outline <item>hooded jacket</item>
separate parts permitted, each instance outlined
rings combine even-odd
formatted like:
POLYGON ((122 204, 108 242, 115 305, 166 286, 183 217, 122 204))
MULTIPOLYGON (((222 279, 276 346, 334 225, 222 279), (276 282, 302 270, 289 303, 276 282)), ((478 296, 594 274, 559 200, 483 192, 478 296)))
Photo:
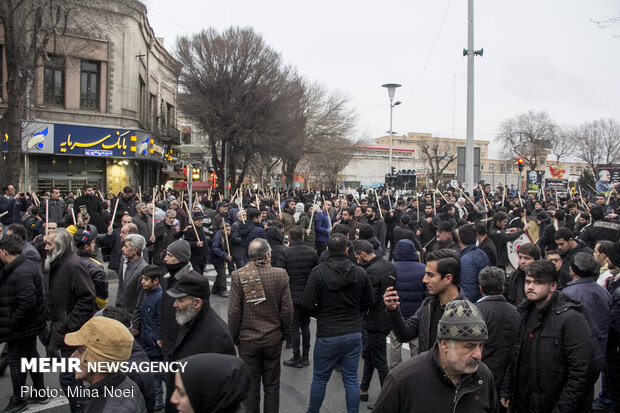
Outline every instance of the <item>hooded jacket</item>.
POLYGON ((180 374, 187 394, 194 411, 198 413, 231 413, 238 412, 239 405, 245 400, 249 387, 249 370, 244 361, 234 355, 213 354, 199 354, 184 358, 182 362, 187 362, 186 368, 180 374))
POLYGON ((396 291, 398 291, 401 311, 403 317, 408 318, 414 315, 424 300, 426 291, 423 283, 423 279, 425 274, 425 265, 419 262, 419 257, 414 244, 410 239, 404 239, 397 242, 394 252, 394 266, 396 270, 396 291))
POLYGON ((360 314, 369 309, 374 300, 373 290, 368 275, 364 269, 352 263, 346 255, 332 253, 327 260, 313 269, 305 289, 302 304, 309 315, 317 318, 317 330, 316 335, 321 338, 339 336, 361 332, 361 319, 360 314))
POLYGON ((276 227, 270 227, 266 229, 266 238, 271 248, 271 265, 276 266, 279 255, 285 248, 283 245, 284 235, 280 229, 276 227))
POLYGON ((465 295, 470 301, 474 302, 481 297, 478 280, 478 275, 482 269, 489 265, 489 260, 486 254, 481 250, 477 248, 475 244, 472 244, 461 250, 459 254, 460 258, 460 285, 465 295))
POLYGON ((520 268, 518 268, 510 274, 506 281, 506 285, 504 295, 509 303, 517 306, 521 304, 526 297, 524 289, 525 283, 525 272, 520 268))

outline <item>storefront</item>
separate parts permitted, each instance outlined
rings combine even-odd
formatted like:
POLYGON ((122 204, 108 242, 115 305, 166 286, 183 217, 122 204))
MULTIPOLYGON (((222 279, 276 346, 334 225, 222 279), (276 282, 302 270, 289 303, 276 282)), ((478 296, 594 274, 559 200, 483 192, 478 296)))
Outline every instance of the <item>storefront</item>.
POLYGON ((103 192, 116 194, 122 191, 123 187, 128 185, 135 189, 151 187, 159 183, 162 166, 172 160, 171 151, 157 138, 144 131, 128 129, 104 128, 56 123, 24 122, 22 126, 22 149, 26 157, 25 161, 26 179, 33 191, 41 191, 56 187, 62 192, 75 191, 87 183, 92 185, 103 192))

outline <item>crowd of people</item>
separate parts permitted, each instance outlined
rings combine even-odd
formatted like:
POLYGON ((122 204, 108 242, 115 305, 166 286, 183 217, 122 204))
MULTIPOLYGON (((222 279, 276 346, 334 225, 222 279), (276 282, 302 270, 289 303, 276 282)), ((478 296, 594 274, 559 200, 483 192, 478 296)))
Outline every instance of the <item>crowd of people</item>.
MULTIPOLYGON (((188 369, 179 373, 60 372, 60 382, 73 412, 236 411, 279 412, 281 367, 313 370, 307 412, 319 412, 334 370, 342 376, 347 412, 359 412, 361 402, 378 412, 482 411, 541 412, 620 411, 620 224, 618 196, 586 192, 520 194, 514 188, 479 186, 471 193, 451 187, 421 193, 388 190, 344 191, 246 189, 226 198, 214 191, 196 195, 163 190, 136 194, 130 186, 116 196, 105 196, 88 184, 77 193, 61 194, 57 187, 40 194, 17 193, 14 185, 5 185, 0 200, 0 268, 0 342, 6 342, 1 366, 9 366, 14 393, 4 412, 20 412, 30 404, 50 401, 41 392, 27 398, 21 392, 28 376, 20 371, 20 358, 38 358, 37 340, 44 344, 47 357, 78 358, 83 365, 93 361, 188 361, 188 369), (132 389, 131 397, 115 398, 70 390, 105 388, 132 389), (225 298, 229 307, 226 322, 210 305, 211 294, 225 298), (382 389, 379 394, 369 394, 375 369, 382 389), (118 281, 114 303, 109 301, 109 280, 118 281), (292 357, 282 361, 283 345, 292 349, 292 357), (310 319, 316 319, 316 338, 311 340, 310 319), (216 270, 212 283, 207 276, 207 264, 216 270), (595 396, 593 387, 599 379, 603 389, 595 396), (408 347, 410 357, 403 361, 403 347, 408 347), (357 377, 361 357, 363 375, 357 377)), ((30 371, 34 389, 45 389, 43 374, 30 371)))

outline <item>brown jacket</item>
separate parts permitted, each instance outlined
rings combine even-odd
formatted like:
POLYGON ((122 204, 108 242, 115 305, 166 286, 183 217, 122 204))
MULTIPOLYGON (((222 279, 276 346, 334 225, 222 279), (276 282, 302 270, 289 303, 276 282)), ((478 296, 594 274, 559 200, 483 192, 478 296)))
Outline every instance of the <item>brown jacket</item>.
POLYGON ((232 281, 229 299, 228 314, 228 324, 233 341, 237 346, 241 341, 246 345, 258 347, 266 347, 274 345, 283 340, 288 334, 293 314, 293 306, 290 292, 288 275, 285 269, 273 268, 268 264, 267 266, 259 266, 258 269, 265 294, 266 301, 257 304, 245 302, 245 297, 237 270, 232 273, 232 281))

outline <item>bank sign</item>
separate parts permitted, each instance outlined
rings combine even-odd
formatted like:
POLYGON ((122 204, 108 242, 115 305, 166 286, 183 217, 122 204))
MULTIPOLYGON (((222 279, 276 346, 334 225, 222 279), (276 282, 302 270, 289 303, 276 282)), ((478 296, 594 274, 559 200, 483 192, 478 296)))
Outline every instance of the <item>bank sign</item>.
POLYGON ((22 148, 24 152, 35 154, 51 154, 96 157, 135 158, 155 160, 163 162, 167 150, 166 146, 162 144, 160 139, 142 131, 127 129, 113 129, 74 125, 31 122, 24 122, 22 126, 22 148))

